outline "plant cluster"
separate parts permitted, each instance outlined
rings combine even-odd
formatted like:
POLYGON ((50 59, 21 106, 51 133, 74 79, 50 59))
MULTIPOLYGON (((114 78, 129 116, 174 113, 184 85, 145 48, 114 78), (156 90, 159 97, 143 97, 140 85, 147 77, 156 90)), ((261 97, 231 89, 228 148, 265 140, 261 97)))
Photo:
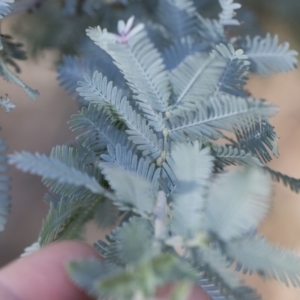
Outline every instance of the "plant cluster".
MULTIPOLYGON (((89 27, 86 34, 99 48, 99 61, 106 55, 111 58, 102 69, 94 69, 100 66, 79 58, 66 58, 66 62, 82 64, 78 71, 81 80, 75 88, 76 78, 66 71, 66 66, 59 69, 59 80, 70 91, 77 91, 82 108, 69 122, 71 130, 80 132, 73 144, 53 147, 50 156, 22 152, 9 155, 9 162, 21 170, 40 175, 49 192, 45 197, 50 206, 49 213, 43 224, 38 240, 31 249, 38 249, 54 241, 69 239, 83 239, 86 222, 93 220, 102 228, 114 228, 105 239, 97 241, 94 246, 105 258, 104 262, 87 259, 68 262, 68 272, 75 283, 97 299, 153 299, 158 287, 171 282, 182 282, 172 299, 184 299, 193 284, 199 284, 213 300, 230 299, 261 299, 257 292, 244 284, 238 273, 250 274, 255 273, 267 279, 277 279, 288 285, 300 287, 300 259, 295 253, 272 244, 257 232, 257 227, 271 209, 272 180, 281 181, 297 193, 300 188, 300 181, 271 169, 266 165, 274 156, 278 156, 276 132, 268 120, 278 112, 277 107, 263 100, 252 97, 245 88, 250 73, 261 76, 293 70, 296 66, 296 52, 289 49, 289 43, 279 43, 278 37, 268 34, 264 37, 234 36, 229 29, 240 24, 234 13, 241 5, 230 0, 219 0, 221 11, 216 19, 204 18, 198 12, 192 0, 158 0, 152 21, 143 24, 131 17, 126 21, 118 21, 116 33, 100 27, 89 27)), ((7 212, 0 207, 2 215, 7 212)))
MULTIPOLYGON (((35 100, 38 94, 38 92, 30 87, 19 78, 16 73, 20 73, 20 68, 15 60, 26 60, 26 54, 22 47, 22 43, 15 43, 10 35, 4 34, 0 31, 0 75, 3 79, 20 87, 24 90, 30 99, 35 100), (14 68, 13 72, 10 67, 14 68)), ((9 176, 6 174, 8 170, 6 153, 7 149, 3 139, 0 139, 0 211, 0 231, 3 230, 6 223, 6 216, 10 210, 10 198, 9 194, 10 186, 9 182, 10 180, 9 176)), ((0 0, 0 23, 12 10, 12 4, 15 0, 0 0)), ((5 109, 6 112, 9 112, 16 107, 7 93, 4 97, 0 95, 0 107, 5 109)))

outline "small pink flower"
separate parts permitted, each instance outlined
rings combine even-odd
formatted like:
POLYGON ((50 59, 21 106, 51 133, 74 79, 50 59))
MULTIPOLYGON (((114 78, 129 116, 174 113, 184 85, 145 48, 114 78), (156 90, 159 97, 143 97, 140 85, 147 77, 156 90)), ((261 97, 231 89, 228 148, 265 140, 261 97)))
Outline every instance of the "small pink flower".
MULTIPOLYGON (((137 34, 142 30, 144 29, 144 25, 142 24, 138 24, 137 26, 133 27, 134 21, 134 16, 131 16, 126 23, 122 20, 118 21, 118 25, 117 29, 118 33, 117 34, 109 32, 105 29, 101 30, 100 26, 98 29, 97 29, 103 40, 104 41, 116 42, 120 44, 127 45, 131 37, 132 37, 137 34)), ((99 43, 100 47, 104 46, 99 43)), ((92 36, 92 34, 89 35, 92 36)))
POLYGON ((127 43, 130 36, 131 30, 133 26, 134 20, 134 16, 133 16, 128 19, 127 23, 126 23, 122 20, 118 21, 118 35, 115 35, 116 39, 116 41, 120 43, 125 44, 127 43))

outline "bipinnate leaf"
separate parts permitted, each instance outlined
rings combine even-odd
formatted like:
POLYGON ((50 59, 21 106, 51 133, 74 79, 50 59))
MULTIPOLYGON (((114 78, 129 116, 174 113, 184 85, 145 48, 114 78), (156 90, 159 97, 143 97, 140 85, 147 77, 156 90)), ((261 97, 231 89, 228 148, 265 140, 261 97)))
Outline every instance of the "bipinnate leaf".
MULTIPOLYGON (((95 212, 101 204, 105 201, 103 197, 93 194, 93 197, 79 198, 74 200, 67 197, 61 196, 58 202, 50 202, 50 209, 48 214, 43 223, 42 229, 40 233, 40 245, 44 246, 52 242, 60 240, 83 239, 84 228, 87 222, 93 219, 95 212)), ((113 216, 107 215, 106 218, 107 219, 113 216)), ((59 194, 54 196, 59 197, 59 194)), ((48 199, 49 201, 49 194, 48 199)))
POLYGON ((15 74, 8 68, 2 58, 0 56, 0 75, 7 81, 11 83, 13 83, 21 87, 26 93, 31 100, 36 100, 36 99, 39 94, 39 92, 38 91, 33 89, 26 84, 15 74))
POLYGON ((115 116, 111 114, 114 111, 109 111, 104 108, 100 109, 98 105, 91 104, 87 107, 83 107, 78 114, 72 115, 71 119, 68 123, 72 131, 83 131, 75 138, 84 147, 96 154, 100 153, 110 145, 114 147, 118 144, 125 145, 129 142, 127 140, 127 135, 122 128, 117 128, 111 123, 115 121, 115 116))
POLYGON ((94 67, 88 59, 82 59, 82 60, 77 57, 67 56, 62 57, 62 64, 58 66, 58 75, 57 79, 59 82, 69 94, 78 96, 78 93, 76 91, 77 86, 77 82, 83 80, 83 74, 92 75, 94 71, 94 67))
POLYGON ((300 187, 300 179, 298 178, 294 178, 290 176, 284 174, 278 171, 276 171, 270 168, 271 167, 264 166, 264 170, 266 170, 271 176, 273 180, 277 182, 281 182, 286 186, 288 187, 293 191, 297 193, 299 193, 300 187))
POLYGON ((178 67, 178 65, 184 61, 189 55, 193 55, 198 52, 202 52, 208 48, 208 46, 206 43, 196 44, 192 44, 188 42, 188 39, 184 39, 177 41, 172 44, 168 47, 164 49, 163 54, 164 61, 166 66, 166 69, 170 71, 170 72, 174 69, 178 67))
POLYGON ((162 131, 164 127, 162 116, 160 112, 165 111, 170 97, 171 88, 170 87, 168 73, 165 69, 164 63, 161 55, 149 39, 143 25, 140 24, 131 30, 127 37, 125 43, 118 41, 118 36, 113 40, 106 38, 107 34, 98 28, 96 29, 88 28, 87 33, 93 41, 110 55, 113 59, 115 63, 123 74, 134 94, 134 98, 142 111, 145 119, 148 119, 150 127, 157 131, 162 131))
POLYGON ((43 225, 40 234, 40 240, 39 242, 40 246, 44 246, 58 239, 59 236, 69 222, 78 216, 79 213, 82 208, 82 203, 79 201, 72 201, 66 197, 62 197, 57 204, 50 202, 50 209, 46 218, 43 222, 43 225))
POLYGON ((227 62, 224 69, 221 77, 213 94, 215 96, 216 96, 223 92, 234 95, 239 96, 247 96, 243 90, 243 89, 247 82, 248 78, 249 71, 249 67, 250 63, 247 56, 242 49, 236 49, 230 44, 225 45, 223 44, 219 44, 212 50, 211 55, 215 56, 217 61, 221 64, 222 60, 227 62))
POLYGON ((212 174, 213 164, 213 156, 210 155, 210 148, 205 148, 201 149, 201 145, 197 140, 192 144, 178 144, 173 147, 171 155, 173 162, 171 167, 178 181, 175 189, 172 195, 172 214, 171 227, 173 234, 181 234, 185 236, 192 233, 196 233, 201 227, 203 205, 204 199, 203 197, 204 191, 212 174))
POLYGON ((152 213, 155 203, 156 198, 153 189, 151 182, 143 178, 132 172, 129 172, 119 167, 112 166, 104 163, 100 165, 103 174, 111 187, 114 191, 117 199, 114 203, 122 210, 127 210, 131 209, 136 212, 146 215, 152 213))
POLYGON ((225 258, 222 254, 218 249, 204 248, 200 250, 200 255, 203 261, 204 266, 206 263, 210 271, 207 272, 211 272, 213 273, 215 272, 218 277, 223 279, 224 283, 231 289, 235 289, 241 286, 241 280, 232 270, 228 269, 228 265, 225 258))
POLYGON ((207 203, 206 222, 205 222, 207 230, 212 232, 217 235, 220 239, 227 242, 233 239, 241 236, 251 229, 256 228, 269 211, 270 209, 271 181, 269 176, 260 169, 256 168, 246 167, 244 169, 233 171, 220 175, 211 186, 207 203))
POLYGON ((119 143, 114 147, 108 144, 107 149, 107 154, 102 154, 101 157, 105 162, 103 165, 113 167, 120 167, 127 171, 135 173, 143 178, 153 182, 154 187, 156 185, 153 181, 157 180, 157 176, 159 176, 159 170, 154 163, 152 163, 151 159, 142 157, 141 158, 136 154, 134 154, 134 150, 131 149, 127 146, 123 146, 119 143))
POLYGON ((226 31, 224 27, 219 21, 215 19, 205 18, 203 17, 199 14, 197 14, 199 30, 198 32, 204 42, 215 45, 222 43, 224 44, 228 43, 228 40, 226 36, 226 31))
POLYGON ((129 86, 133 91, 136 96, 137 101, 141 102, 141 108, 145 107, 149 115, 158 120, 155 111, 165 111, 170 95, 170 87, 168 73, 165 68, 161 54, 159 52, 154 46, 147 35, 144 25, 140 24, 132 29, 128 35, 124 43, 117 41, 117 37, 115 40, 106 39, 101 30, 97 28, 91 28, 87 30, 87 34, 97 45, 108 53, 113 59, 115 63, 123 74, 128 83, 129 86))
POLYGON ((262 167, 263 165, 258 158, 251 153, 245 150, 238 147, 234 147, 233 145, 224 145, 214 144, 212 147, 213 151, 213 155, 214 155, 217 161, 215 162, 217 166, 220 162, 222 167, 222 165, 234 165, 238 164, 251 166, 255 167, 262 167))
POLYGON ((211 288, 207 287, 208 291, 213 291, 212 297, 215 293, 217 288, 221 293, 223 297, 217 298, 221 295, 218 292, 215 299, 214 297, 211 299, 218 300, 228 299, 233 300, 261 300, 254 290, 246 286, 236 273, 227 266, 229 266, 228 262, 225 257, 219 249, 215 248, 206 248, 206 247, 199 250, 193 250, 191 262, 193 267, 197 269, 198 271, 200 282, 205 281, 206 286, 209 283, 214 286, 211 288))
POLYGON ((238 146, 249 151, 259 158, 263 162, 268 162, 272 160, 272 155, 268 152, 272 152, 274 156, 278 157, 279 155, 278 150, 278 146, 277 142, 278 138, 274 130, 274 127, 266 120, 262 119, 252 123, 247 126, 243 126, 240 128, 236 128, 235 132, 237 140, 237 146, 238 146))
POLYGON ((91 75, 83 74, 83 80, 78 81, 77 84, 78 86, 76 90, 80 95, 82 97, 88 102, 95 104, 97 104, 98 108, 105 107, 110 110, 115 111, 116 115, 120 114, 120 118, 122 116, 121 105, 126 102, 127 98, 123 96, 121 91, 117 87, 112 84, 114 83, 110 81, 109 82, 107 78, 97 71, 94 71, 91 75))
POLYGON ((190 182, 194 182, 202 187, 206 185, 207 181, 210 177, 213 164, 214 157, 210 153, 210 149, 206 147, 202 149, 202 145, 197 140, 192 143, 181 144, 176 144, 172 147, 171 157, 174 163, 172 166, 172 169, 179 183, 176 189, 177 192, 189 192, 189 189, 184 189, 184 184, 190 182), (180 186, 180 182, 182 183, 182 187, 180 186))
MULTIPOLYGON (((51 149, 50 159, 58 160, 62 162, 69 168, 75 169, 87 175, 92 178, 97 182, 100 182, 103 177, 98 167, 91 163, 88 163, 95 159, 91 151, 87 157, 86 149, 78 144, 74 144, 73 146, 61 145, 63 146, 56 146, 51 149)), ((83 198, 87 201, 94 199, 96 195, 90 189, 83 185, 75 185, 71 183, 58 179, 54 179, 48 178, 45 175, 42 180, 43 184, 47 186, 51 192, 61 197, 67 197, 71 200, 81 201, 83 198)))
POLYGON ((124 121, 128 128, 126 131, 128 133, 129 137, 133 144, 137 145, 137 148, 143 150, 144 155, 152 154, 153 158, 157 158, 162 152, 162 144, 147 122, 147 120, 132 107, 126 97, 123 97, 121 91, 113 86, 112 82, 108 82, 106 77, 103 77, 101 73, 95 71, 92 77, 84 76, 85 80, 78 83, 79 86, 77 90, 84 99, 91 102, 96 103, 99 105, 108 107, 120 120, 124 121))
POLYGON ((73 167, 70 167, 60 160, 55 158, 50 158, 42 154, 37 153, 33 154, 24 151, 17 153, 9 155, 9 163, 15 165, 19 169, 25 172, 29 172, 32 174, 43 176, 43 178, 57 180, 62 183, 66 183, 71 184, 75 186, 84 186, 88 189, 94 193, 99 194, 104 193, 104 190, 95 179, 89 176, 89 175, 78 170, 73 167))
POLYGON ((165 28, 168 34, 171 36, 172 40, 181 40, 188 37, 196 34, 197 30, 197 25, 196 8, 193 1, 189 0, 178 0, 174 1, 170 0, 166 0, 160 1, 158 3, 157 13, 161 23, 165 28))
POLYGON ((228 256, 237 263, 237 269, 243 271, 243 273, 250 273, 257 272, 261 277, 272 279, 276 279, 282 282, 288 286, 290 285, 300 288, 300 256, 295 252, 287 250, 280 246, 271 244, 262 236, 249 235, 249 237, 238 239, 226 244, 225 251, 228 256))
POLYGON ((223 94, 217 97, 211 97, 206 103, 202 103, 199 108, 189 112, 182 112, 180 117, 175 115, 170 117, 168 125, 171 138, 175 140, 185 141, 187 135, 190 140, 206 137, 213 139, 221 138, 225 135, 218 130, 224 130, 230 132, 235 132, 238 128, 243 127, 251 126, 256 120, 267 119, 273 116, 277 113, 278 109, 277 107, 260 100, 249 97, 245 98, 223 94))
POLYGON ((129 219, 129 221, 124 223, 110 234, 107 238, 108 244, 100 240, 93 245, 105 258, 107 262, 118 265, 122 268, 131 265, 135 265, 142 260, 149 259, 156 254, 155 248, 153 247, 154 231, 153 225, 150 221, 137 217, 133 217, 129 219))
POLYGON ((216 67, 215 57, 206 53, 196 53, 196 54, 187 56, 187 58, 176 68, 171 71, 170 78, 176 97, 176 101, 175 105, 171 106, 172 114, 179 115, 182 110, 181 105, 186 110, 189 105, 199 102, 203 98, 207 97, 211 95, 222 74, 226 64, 226 61, 220 66, 220 62, 216 67))
POLYGON ((84 232, 85 226, 87 222, 92 220, 94 216, 95 212, 99 205, 103 203, 104 199, 100 196, 96 196, 92 199, 85 199, 85 201, 82 201, 82 204, 77 211, 74 216, 69 219, 63 226, 56 239, 62 240, 84 239, 84 232))
POLYGON ((69 94, 74 95, 81 105, 87 103, 80 98, 76 90, 78 81, 82 81, 84 78, 84 73, 91 77, 96 70, 105 70, 104 75, 108 77, 109 81, 113 80, 116 85, 123 88, 127 89, 123 77, 116 66, 112 64, 111 59, 108 54, 103 51, 99 50, 99 48, 93 45, 91 50, 88 43, 87 49, 88 47, 87 53, 83 50, 84 54, 79 57, 75 56, 63 55, 62 60, 57 69, 58 75, 57 79, 59 82, 69 94))
POLYGON ((225 26, 228 25, 240 25, 239 21, 233 18, 236 15, 235 10, 239 9, 241 8, 241 4, 237 3, 234 3, 234 0, 219 0, 219 2, 222 8, 222 12, 219 15, 219 20, 221 24, 225 26))
POLYGON ((258 75, 263 76, 268 76, 274 73, 283 72, 287 72, 293 70, 297 65, 297 52, 289 49, 289 43, 286 42, 279 44, 279 39, 277 35, 273 36, 273 37, 269 34, 264 38, 257 36, 252 39, 248 36, 247 36, 242 44, 242 47, 251 62, 250 68, 252 72, 258 75))

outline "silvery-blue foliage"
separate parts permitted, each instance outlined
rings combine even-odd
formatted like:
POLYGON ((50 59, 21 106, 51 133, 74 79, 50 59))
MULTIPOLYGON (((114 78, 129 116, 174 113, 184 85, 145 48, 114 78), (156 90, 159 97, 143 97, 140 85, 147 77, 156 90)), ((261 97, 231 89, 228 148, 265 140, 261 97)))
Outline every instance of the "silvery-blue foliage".
MULTIPOLYGON (((5 80, 21 87, 26 93, 30 99, 34 100, 39 93, 24 83, 16 74, 20 72, 20 68, 14 60, 22 60, 26 59, 26 53, 22 48, 22 44, 14 42, 11 36, 4 34, 0 29, 0 76, 5 80), (14 73, 9 67, 9 66, 15 69, 14 73)), ((10 187, 9 183, 10 179, 7 174, 8 168, 7 163, 6 147, 3 139, 0 139, 0 231, 3 230, 7 221, 6 217, 10 210, 10 197, 9 193, 10 187)), ((0 26, 4 18, 5 18, 12 12, 14 0, 0 0, 0 26)), ((7 113, 11 112, 16 106, 11 100, 8 94, 4 97, 0 96, 0 107, 7 113)), ((5 93, 5 90, 0 92, 5 93)))
MULTIPOLYGON (((52 241, 82 237, 82 230, 87 222, 93 219, 102 227, 115 226, 119 210, 119 225, 102 241, 96 242, 95 247, 107 260, 101 264, 90 260, 80 260, 69 263, 68 270, 73 281, 95 298, 114 299, 152 299, 158 286, 183 279, 188 284, 200 284, 213 299, 261 299, 257 293, 243 282, 231 266, 236 263, 236 270, 282 281, 300 287, 299 257, 292 252, 271 244, 265 238, 253 233, 271 209, 272 179, 282 182, 299 192, 299 181, 268 168, 265 164, 278 154, 276 132, 269 122, 279 108, 261 99, 252 97, 245 89, 249 74, 263 75, 294 70, 297 53, 289 49, 288 43, 279 43, 276 36, 236 38, 227 36, 228 28, 239 25, 234 12, 241 6, 232 0, 220 0, 220 13, 216 19, 207 19, 199 14, 192 0, 158 0, 150 26, 132 17, 117 23, 117 33, 100 26, 87 28, 86 34, 97 46, 109 56, 108 66, 114 64, 113 71, 101 64, 92 64, 92 60, 64 57, 65 65, 59 69, 59 81, 72 93, 76 91, 82 102, 80 112, 73 116, 69 124, 72 130, 78 132, 77 142, 70 146, 56 146, 50 156, 23 152, 10 155, 10 162, 22 170, 41 175, 50 192, 47 198, 51 208, 40 234, 39 245, 44 246, 52 241)), ((73 13, 73 1, 69 1, 69 12, 73 13)))
POLYGON ((7 222, 6 217, 7 215, 10 211, 10 197, 9 193, 10 187, 10 177, 6 174, 8 170, 7 161, 7 156, 6 154, 7 148, 4 143, 4 139, 0 139, 0 192, 0 231, 3 231, 6 223, 7 222))
MULTIPOLYGON (((21 87, 26 93, 30 99, 35 100, 38 95, 38 91, 33 89, 23 82, 16 74, 20 72, 20 68, 15 60, 26 60, 26 53, 22 48, 23 44, 13 42, 12 37, 1 32, 0 39, 0 76, 5 80, 16 85, 21 87), (7 66, 12 66, 16 71, 14 72, 7 66)), ((0 23, 13 9, 12 5, 15 1, 13 0, 0 0, 0 23)), ((10 112, 15 106, 10 100, 8 96, 6 100, 2 100, 1 96, 1 106, 5 108, 6 112, 10 112)))
MULTIPOLYGON (((39 93, 35 90, 30 87, 26 84, 13 72, 7 66, 10 65, 15 69, 17 73, 20 72, 20 68, 15 61, 15 59, 23 60, 26 59, 26 55, 23 49, 21 43, 14 43, 11 36, 6 35, 1 32, 0 41, 0 76, 5 80, 11 83, 13 83, 21 87, 25 91, 27 95, 31 100, 35 100, 39 93)), ((13 9, 13 5, 16 0, 0 0, 0 21, 8 15, 13 9)), ((8 103, 2 102, 2 106, 6 108, 6 112, 8 112, 15 107, 10 101, 6 102, 8 103)))
POLYGON ((13 0, 1 0, 0 3, 0 17, 1 19, 10 12, 11 12, 11 4, 15 1, 13 0))

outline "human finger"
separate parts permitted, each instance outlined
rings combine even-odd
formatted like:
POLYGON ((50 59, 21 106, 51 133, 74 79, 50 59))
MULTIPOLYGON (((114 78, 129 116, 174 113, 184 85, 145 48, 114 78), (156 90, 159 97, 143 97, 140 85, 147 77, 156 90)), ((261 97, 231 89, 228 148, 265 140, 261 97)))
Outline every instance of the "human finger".
POLYGON ((80 258, 93 257, 100 258, 93 248, 85 244, 79 242, 67 241, 69 242, 54 243, 35 253, 33 253, 28 256, 13 262, 5 267, 0 272, 0 299, 7 300, 34 300, 38 299, 49 300, 83 300, 90 299, 71 282, 66 272, 65 267, 66 261, 80 258))

